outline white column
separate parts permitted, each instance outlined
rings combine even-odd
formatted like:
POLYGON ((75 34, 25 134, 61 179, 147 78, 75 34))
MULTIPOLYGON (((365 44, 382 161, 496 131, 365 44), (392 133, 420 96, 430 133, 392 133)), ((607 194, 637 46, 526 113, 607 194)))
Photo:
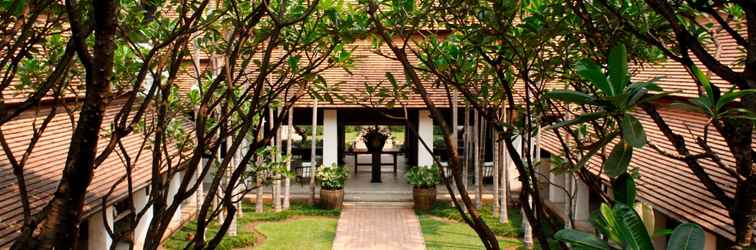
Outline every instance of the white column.
POLYGON ((328 166, 334 164, 338 164, 338 127, 337 110, 333 109, 327 109, 322 113, 324 113, 323 122, 323 165, 328 166))
POLYGON ((419 119, 418 124, 418 155, 417 153, 418 161, 418 166, 428 166, 434 164, 432 151, 433 149, 433 121, 428 110, 420 110, 418 115, 419 119), (430 150, 426 150, 425 146, 422 144, 421 139, 426 143, 430 150))
MULTIPOLYGON (((176 193, 177 193, 181 183, 183 172, 178 172, 174 174, 174 175, 171 179, 169 184, 168 195, 167 200, 168 204, 172 204, 174 200, 176 193)), ((181 218, 181 214, 182 208, 179 204, 178 208, 173 216, 171 224, 172 223, 178 223, 181 218)))
POLYGON ((590 194, 588 186, 581 180, 577 179, 575 182, 577 193, 576 197, 575 214, 575 221, 588 221, 590 218, 590 194))
POLYGON ((153 210, 152 206, 145 209, 149 199, 149 195, 146 187, 134 193, 133 197, 133 201, 137 214, 144 210, 145 211, 142 216, 139 220, 134 230, 134 250, 139 250, 143 249, 145 238, 146 238, 150 223, 153 217, 153 210))
POLYGON ((560 203, 565 201, 565 193, 564 188, 566 188, 564 175, 558 175, 550 171, 549 176, 550 183, 549 190, 549 201, 556 203, 560 203))
POLYGON ((704 250, 716 250, 717 248, 717 236, 714 234, 708 231, 705 231, 705 237, 704 250))
POLYGON ((109 206, 104 208, 106 215, 106 220, 103 220, 102 211, 99 211, 88 218, 88 237, 89 237, 87 245, 89 249, 109 249, 112 243, 112 240, 105 227, 106 223, 112 230, 113 222, 113 206, 109 206))

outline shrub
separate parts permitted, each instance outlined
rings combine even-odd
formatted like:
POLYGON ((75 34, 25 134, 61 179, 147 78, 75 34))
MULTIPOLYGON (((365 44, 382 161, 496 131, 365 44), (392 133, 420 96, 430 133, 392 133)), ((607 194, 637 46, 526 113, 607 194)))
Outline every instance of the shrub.
POLYGON ((431 188, 435 186, 440 183, 441 179, 439 170, 438 166, 434 164, 430 166, 424 166, 412 167, 407 171, 406 176, 408 183, 412 185, 417 188, 431 188))
POLYGON ((332 166, 321 166, 318 170, 316 174, 316 178, 321 188, 331 190, 335 190, 342 189, 349 174, 347 170, 343 166, 339 166, 335 164, 330 165, 332 166))

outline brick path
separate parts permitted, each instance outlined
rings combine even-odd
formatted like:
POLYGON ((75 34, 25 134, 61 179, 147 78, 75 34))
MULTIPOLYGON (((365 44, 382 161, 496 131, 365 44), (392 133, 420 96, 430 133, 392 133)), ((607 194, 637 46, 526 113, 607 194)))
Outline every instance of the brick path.
POLYGON ((418 250, 425 249, 425 246, 420 227, 419 221, 413 210, 408 208, 355 207, 355 208, 346 207, 342 212, 338 222, 336 236, 334 241, 333 250, 358 249, 391 249, 418 250))

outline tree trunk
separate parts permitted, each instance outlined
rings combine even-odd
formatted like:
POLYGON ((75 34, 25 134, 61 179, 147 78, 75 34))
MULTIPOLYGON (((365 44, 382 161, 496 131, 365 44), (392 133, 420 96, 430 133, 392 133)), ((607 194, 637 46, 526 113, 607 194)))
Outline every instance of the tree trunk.
MULTIPOLYGON (((57 189, 52 199, 45 208, 46 216, 39 230, 39 239, 32 242, 16 242, 14 247, 30 248, 34 245, 42 249, 69 249, 76 248, 79 230, 86 191, 93 177, 99 134, 103 120, 103 115, 109 99, 114 60, 117 1, 107 0, 93 2, 92 12, 94 17, 93 21, 95 37, 94 41, 93 54, 89 54, 86 45, 86 38, 79 37, 77 42, 80 49, 79 56, 86 69, 86 91, 84 100, 76 127, 71 139, 64 169, 57 189)), ((78 10, 69 11, 69 19, 79 20, 78 10)))

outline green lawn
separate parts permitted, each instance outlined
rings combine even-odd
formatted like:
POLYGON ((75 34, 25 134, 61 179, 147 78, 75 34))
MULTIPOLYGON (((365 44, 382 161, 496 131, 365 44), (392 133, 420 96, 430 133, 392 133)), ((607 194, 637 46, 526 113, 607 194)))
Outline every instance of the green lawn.
MULTIPOLYGON (((225 236, 217 248, 222 250, 240 248, 251 248, 255 243, 257 237, 262 237, 254 233, 255 226, 262 226, 268 224, 279 224, 296 222, 296 220, 288 220, 293 218, 308 217, 308 219, 333 220, 333 229, 330 238, 325 237, 322 241, 332 242, 335 231, 335 221, 341 211, 336 210, 325 210, 315 207, 298 203, 292 203, 290 209, 282 212, 273 212, 270 206, 266 206, 264 213, 254 213, 254 204, 243 203, 242 207, 243 211, 243 216, 237 219, 238 225, 238 236, 225 236)), ((180 229, 165 242, 163 246, 167 249, 183 249, 191 235, 193 235, 196 229, 196 222, 190 222, 180 229)), ((218 225, 214 222, 208 229, 206 235, 206 240, 208 240, 216 234, 218 225)), ((306 221, 302 224, 291 224, 294 225, 301 225, 307 227, 304 231, 312 230, 313 227, 317 228, 323 225, 306 221)), ((265 234, 266 239, 276 239, 280 238, 273 229, 270 234, 265 234)), ((309 244, 310 239, 304 240, 299 242, 294 242, 295 245, 309 244)), ((298 228, 290 227, 286 230, 293 231, 298 231, 298 228)), ((327 232, 323 232, 321 236, 329 234, 327 232)), ((266 246, 265 241, 260 247, 266 246)))
POLYGON ((255 248, 263 250, 294 249, 326 250, 331 249, 335 237, 337 220, 336 218, 322 217, 303 217, 287 221, 264 223, 257 225, 256 229, 261 233, 265 235, 265 241, 259 246, 255 248))
MULTIPOLYGON (((427 249, 483 249, 483 245, 474 231, 466 224, 454 221, 447 220, 440 218, 424 214, 419 216, 421 228, 427 249)), ((504 237, 500 237, 500 247, 508 249, 516 248, 522 245, 521 241, 516 238, 504 237)))
MULTIPOLYGON (((428 249, 482 249, 483 247, 480 240, 474 231, 466 224, 462 220, 457 210, 444 203, 437 203, 431 210, 422 212, 418 211, 419 218, 423 235, 428 249)), ((499 238, 501 247, 508 249, 513 249, 521 247, 522 243, 520 239, 521 231, 520 227, 522 220, 519 210, 513 209, 509 210, 510 223, 504 224, 498 223, 498 218, 492 217, 489 206, 481 210, 482 217, 486 223, 499 238)))

